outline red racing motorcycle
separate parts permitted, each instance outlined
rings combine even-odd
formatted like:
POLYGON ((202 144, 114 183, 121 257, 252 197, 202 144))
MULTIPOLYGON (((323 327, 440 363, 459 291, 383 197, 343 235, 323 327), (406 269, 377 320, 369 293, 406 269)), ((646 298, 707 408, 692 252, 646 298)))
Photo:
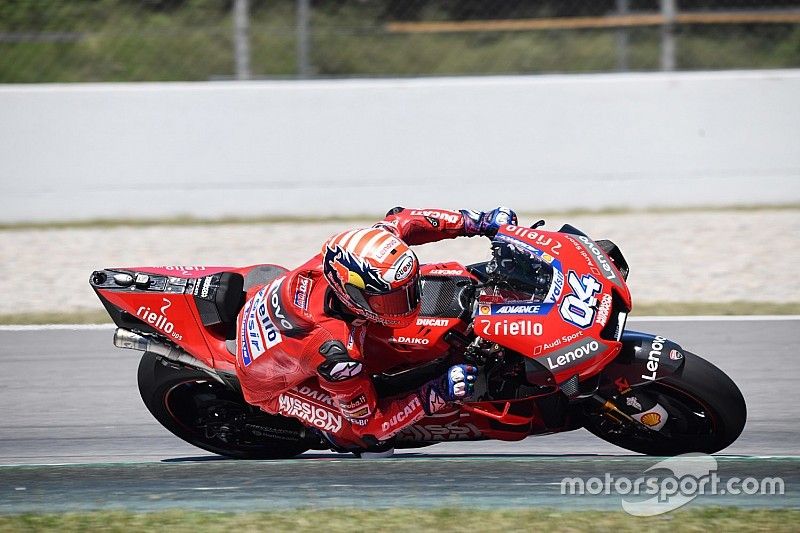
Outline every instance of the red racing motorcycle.
MULTIPOLYGON (((584 427, 598 437, 628 450, 653 455, 720 451, 735 441, 745 426, 747 405, 734 382, 717 367, 662 336, 625 330, 626 319, 633 305, 626 281, 629 267, 617 245, 607 240, 595 241, 569 224, 556 231, 544 231, 540 222, 531 227, 505 225, 493 239, 491 260, 466 266, 454 262, 422 266, 422 309, 415 323, 378 340, 368 353, 381 353, 380 366, 373 368, 373 380, 380 397, 404 394, 441 375, 450 365, 468 361, 480 369, 473 399, 418 421, 394 436, 391 445, 397 449, 422 447, 442 442, 493 439, 511 441, 584 427)), ((306 426, 296 418, 267 414, 244 401, 235 372, 236 320, 248 288, 269 283, 287 271, 278 265, 259 265, 241 268, 179 266, 101 269, 92 273, 90 283, 117 326, 114 345, 144 352, 138 369, 138 386, 146 407, 161 424, 182 439, 205 450, 236 458, 289 458, 311 449, 334 449, 321 432, 342 423, 341 415, 326 395, 310 385, 295 391, 307 398, 306 426)))

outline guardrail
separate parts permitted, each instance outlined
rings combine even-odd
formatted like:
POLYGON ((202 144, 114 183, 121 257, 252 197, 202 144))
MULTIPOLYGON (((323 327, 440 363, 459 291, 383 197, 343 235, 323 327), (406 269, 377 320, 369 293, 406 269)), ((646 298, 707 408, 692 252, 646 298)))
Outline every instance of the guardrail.
POLYGON ((465 32, 517 31, 596 29, 656 26, 672 23, 691 25, 730 24, 800 24, 800 10, 774 12, 752 11, 744 12, 705 12, 677 13, 673 18, 659 14, 639 14, 596 17, 573 17, 495 20, 450 21, 432 22, 392 22, 385 25, 387 31, 393 33, 442 33, 465 32))
POLYGON ((394 22, 384 25, 388 33, 446 33, 569 30, 602 29, 616 29, 621 32, 618 36, 618 70, 627 70, 627 54, 628 40, 624 32, 629 28, 642 27, 661 27, 661 70, 668 71, 676 70, 676 38, 674 29, 678 25, 770 24, 800 24, 800 10, 715 12, 678 12, 676 0, 661 0, 661 13, 627 14, 627 0, 622 0, 618 15, 594 17, 568 17, 501 20, 437 21, 431 22, 394 22))

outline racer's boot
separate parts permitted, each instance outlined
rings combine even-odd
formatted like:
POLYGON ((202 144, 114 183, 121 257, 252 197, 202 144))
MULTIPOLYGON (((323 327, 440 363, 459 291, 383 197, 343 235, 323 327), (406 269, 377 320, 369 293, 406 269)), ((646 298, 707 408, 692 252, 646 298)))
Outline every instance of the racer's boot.
POLYGON ((373 459, 391 457, 394 453, 394 448, 392 444, 392 439, 383 442, 369 443, 366 442, 362 445, 346 441, 338 437, 331 433, 317 430, 330 445, 333 450, 339 453, 351 453, 358 458, 367 459, 373 459))

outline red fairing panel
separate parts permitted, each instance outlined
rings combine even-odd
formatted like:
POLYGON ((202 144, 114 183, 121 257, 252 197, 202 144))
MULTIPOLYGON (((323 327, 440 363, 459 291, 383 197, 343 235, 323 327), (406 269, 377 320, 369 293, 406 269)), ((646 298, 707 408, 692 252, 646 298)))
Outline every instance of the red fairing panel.
POLYGON ((542 303, 526 302, 498 304, 480 301, 474 321, 476 334, 486 339, 496 341, 539 362, 554 375, 558 384, 577 374, 582 379, 594 375, 616 356, 621 348, 621 342, 601 338, 601 332, 610 319, 612 300, 614 294, 630 309, 630 294, 622 276, 605 253, 590 238, 509 225, 501 229, 497 236, 499 240, 536 254, 540 259, 553 267, 554 279, 549 293, 542 303), (575 265, 568 269, 562 265, 575 265))
MULTIPOLYGON (((456 317, 435 317, 419 315, 412 324, 402 328, 385 328, 377 326, 371 326, 365 341, 365 353, 380 355, 374 359, 379 362, 379 371, 397 370, 422 364, 442 356, 452 347, 444 338, 450 330, 465 333, 468 323, 456 317)), ((465 266, 457 262, 422 264, 420 268, 423 278, 440 277, 469 279, 477 282, 477 278, 470 273, 465 266)))
POLYGON ((196 309, 191 294, 178 294, 155 292, 135 292, 104 290, 100 290, 104 298, 113 305, 129 313, 162 333, 165 337, 208 365, 213 365, 213 360, 205 336, 206 331, 196 314, 196 309))
MULTIPOLYGON (((536 398, 525 399, 470 402, 460 407, 447 408, 433 415, 426 416, 412 426, 406 428, 397 435, 397 439, 402 442, 423 442, 494 439, 509 441, 517 441, 534 434, 546 433, 554 430, 545 425, 543 416, 536 402, 536 398)), ((554 393, 549 393, 538 398, 541 398, 554 393)))
POLYGON ((125 270, 159 275, 170 276, 193 279, 227 271, 236 271, 236 269, 231 267, 217 266, 183 266, 177 265, 175 266, 162 266, 126 267, 125 270))
MULTIPOLYGON (((235 372, 235 358, 227 349, 224 337, 216 330, 203 327, 193 295, 191 281, 187 289, 180 292, 173 292, 153 290, 133 290, 133 288, 108 290, 99 288, 98 292, 113 305, 127 312, 148 324, 189 353, 211 367, 228 372, 235 372)), ((232 272, 240 274, 246 278, 248 273, 255 268, 266 266, 282 268, 278 265, 264 264, 238 268, 222 266, 164 266, 122 267, 111 269, 160 276, 164 276, 169 279, 179 279, 197 280, 222 272, 232 272)))
POLYGON ((474 420, 469 414, 461 412, 458 408, 447 408, 434 415, 426 416, 416 423, 403 429, 396 437, 398 442, 421 442, 481 440, 487 437, 481 427, 487 425, 486 419, 474 420))

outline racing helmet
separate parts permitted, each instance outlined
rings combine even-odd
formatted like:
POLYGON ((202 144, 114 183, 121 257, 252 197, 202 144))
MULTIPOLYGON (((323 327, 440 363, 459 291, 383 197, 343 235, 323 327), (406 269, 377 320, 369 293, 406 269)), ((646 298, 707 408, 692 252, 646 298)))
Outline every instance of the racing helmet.
POLYGON ((393 327, 407 326, 414 320, 420 309, 420 279, 418 259, 410 247, 387 229, 373 227, 348 231, 332 236, 322 247, 323 272, 326 280, 338 298, 354 313, 370 321, 393 327))

